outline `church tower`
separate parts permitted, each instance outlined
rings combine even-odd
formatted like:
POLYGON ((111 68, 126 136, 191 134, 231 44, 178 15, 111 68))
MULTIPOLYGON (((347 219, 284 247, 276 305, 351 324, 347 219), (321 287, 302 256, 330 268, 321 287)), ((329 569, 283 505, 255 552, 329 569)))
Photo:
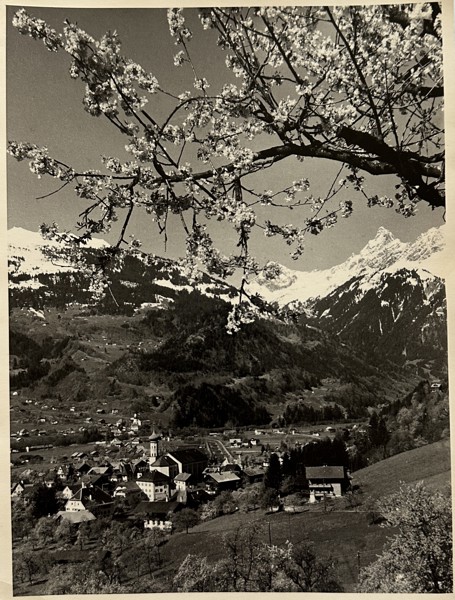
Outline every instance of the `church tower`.
POLYGON ((156 461, 159 456, 159 444, 160 436, 153 431, 153 432, 149 439, 150 443, 150 464, 152 464, 156 461))

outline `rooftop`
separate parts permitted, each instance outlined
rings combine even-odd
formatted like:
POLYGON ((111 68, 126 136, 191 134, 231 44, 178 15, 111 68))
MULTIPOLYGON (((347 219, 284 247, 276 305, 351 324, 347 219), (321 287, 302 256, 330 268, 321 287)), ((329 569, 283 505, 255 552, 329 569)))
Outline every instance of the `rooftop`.
POLYGON ((141 477, 135 481, 144 481, 156 483, 170 483, 170 478, 162 472, 156 470, 152 470, 154 471, 144 473, 141 477))
POLYGON ((141 515, 146 516, 164 516, 169 514, 175 512, 181 503, 174 501, 165 502, 167 501, 150 502, 144 501, 138 504, 134 512, 141 515))
POLYGON ((306 467, 305 470, 306 474, 306 478, 310 480, 321 479, 337 479, 341 480, 345 478, 345 470, 343 466, 319 466, 315 467, 306 467))

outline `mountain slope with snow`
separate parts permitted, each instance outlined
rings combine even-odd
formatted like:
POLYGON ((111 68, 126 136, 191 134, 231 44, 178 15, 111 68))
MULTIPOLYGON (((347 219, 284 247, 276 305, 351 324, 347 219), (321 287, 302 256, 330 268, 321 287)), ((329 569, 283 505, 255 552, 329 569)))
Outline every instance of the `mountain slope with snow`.
MULTIPOLYGON (((8 230, 8 270, 10 277, 10 287, 26 287, 37 288, 42 286, 38 279, 38 275, 76 272, 77 268, 64 256, 64 245, 58 242, 44 239, 39 232, 33 232, 17 227, 8 230), (51 253, 59 255, 57 260, 49 260, 48 255, 51 253)), ((84 248, 97 250, 109 246, 104 240, 92 239, 84 248)))
POLYGON ((402 268, 391 271, 385 270, 362 276, 353 278, 323 298, 316 300, 312 307, 314 315, 322 326, 340 339, 360 350, 370 357, 391 359, 398 364, 416 360, 428 365, 432 362, 434 371, 445 372, 447 357, 447 319, 445 286, 443 280, 422 269, 409 270, 402 268))
MULTIPOLYGON (((20 306, 24 304, 40 308, 45 305, 62 307, 71 303, 88 304, 96 302, 98 281, 93 276, 93 266, 101 261, 109 246, 104 240, 94 239, 79 248, 78 253, 88 268, 82 268, 70 259, 72 248, 62 243, 45 240, 40 234, 19 228, 14 228, 8 231, 8 263, 10 298, 11 306, 20 306)), ((195 289, 208 296, 220 295, 228 299, 232 291, 229 285, 205 274, 201 273, 197 284, 193 286, 184 272, 184 268, 175 261, 157 256, 141 257, 121 252, 116 257, 116 261, 107 263, 106 274, 110 281, 108 298, 102 301, 105 309, 109 302, 118 307, 138 308, 145 304, 157 304, 164 300, 173 300, 177 294, 195 289)))
POLYGON ((402 269, 413 270, 417 268, 425 270, 434 275, 443 275, 441 258, 445 247, 442 228, 433 228, 420 235, 415 242, 409 243, 402 242, 381 226, 374 239, 370 240, 358 254, 354 254, 341 264, 325 270, 305 272, 294 271, 276 263, 271 264, 250 285, 251 290, 260 294, 267 300, 285 305, 296 300, 305 302, 311 299, 321 298, 353 278, 372 274, 381 271, 393 272, 402 269), (268 275, 271 270, 275 276, 273 279, 268 275))

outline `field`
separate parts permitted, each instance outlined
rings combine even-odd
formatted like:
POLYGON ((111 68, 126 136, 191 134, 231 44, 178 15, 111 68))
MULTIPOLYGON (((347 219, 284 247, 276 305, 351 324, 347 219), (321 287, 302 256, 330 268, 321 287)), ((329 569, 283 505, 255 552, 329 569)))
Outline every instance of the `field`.
POLYGON ((224 534, 235 531, 239 527, 253 523, 262 528, 264 542, 280 545, 288 540, 295 544, 305 541, 312 543, 320 556, 335 559, 343 587, 347 591, 352 591, 357 581, 359 567, 369 564, 381 551, 392 531, 376 525, 369 525, 365 511, 346 511, 341 500, 340 507, 325 513, 318 507, 299 514, 285 513, 266 514, 262 509, 249 513, 238 513, 227 515, 197 526, 188 533, 173 535, 164 549, 163 555, 169 562, 169 566, 180 563, 188 553, 207 555, 213 562, 223 557, 222 539, 224 534))
POLYGON ((410 484, 423 480, 430 488, 440 490, 450 486, 450 439, 445 439, 434 443, 399 454, 354 473, 353 483, 358 484, 366 495, 376 498, 395 492, 401 483, 410 484))

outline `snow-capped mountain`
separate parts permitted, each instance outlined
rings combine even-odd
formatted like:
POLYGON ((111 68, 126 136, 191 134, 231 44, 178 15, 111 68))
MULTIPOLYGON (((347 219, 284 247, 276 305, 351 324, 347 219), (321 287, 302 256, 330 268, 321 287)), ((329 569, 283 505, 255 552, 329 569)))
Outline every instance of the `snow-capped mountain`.
POLYGON ((346 261, 329 269, 304 272, 291 270, 277 263, 269 263, 268 267, 251 284, 251 289, 259 293, 269 301, 274 301, 284 305, 297 300, 305 302, 311 299, 322 298, 338 287, 355 277, 370 276, 380 271, 395 272, 402 269, 414 270, 418 269, 436 275, 443 275, 441 258, 444 247, 444 236, 441 228, 433 228, 421 234, 414 243, 402 242, 381 226, 375 237, 369 241, 359 253, 351 255, 346 261), (271 271, 274 277, 269 277, 271 271))
MULTIPOLYGON (((54 305, 63 306, 71 302, 91 303, 96 292, 96 284, 90 276, 90 271, 80 270, 69 258, 68 246, 58 242, 45 240, 39 233, 31 232, 21 228, 13 228, 8 231, 8 257, 10 300, 13 306, 25 303, 36 308, 46 305, 54 305)), ((227 298, 231 290, 228 285, 202 273, 196 286, 192 286, 182 267, 175 261, 152 255, 146 259, 122 253, 115 265, 110 263, 107 269, 107 273, 111 281, 109 298, 115 303, 136 308, 146 304, 153 305, 157 303, 157 298, 172 299, 179 293, 185 291, 190 292, 195 288, 206 295, 222 294, 227 298)), ((93 239, 79 250, 87 264, 94 264, 109 247, 105 240, 93 239)))
MULTIPOLYGON (((10 287, 32 287, 37 288, 42 285, 38 279, 38 275, 74 272, 78 269, 61 252, 58 260, 49 260, 45 254, 49 251, 59 251, 63 245, 55 241, 45 240, 39 232, 33 232, 19 227, 15 227, 8 230, 8 270, 10 277, 10 287)), ((101 249, 108 246, 107 242, 97 239, 92 239, 85 247, 92 249, 101 249)))
POLYGON ((385 270, 353 278, 324 297, 315 301, 312 308, 314 315, 322 326, 344 341, 363 351, 370 356, 383 357, 400 362, 422 360, 426 363, 435 359, 438 369, 446 363, 447 343, 447 323, 445 285, 443 280, 423 269, 397 268, 391 271, 385 270))

